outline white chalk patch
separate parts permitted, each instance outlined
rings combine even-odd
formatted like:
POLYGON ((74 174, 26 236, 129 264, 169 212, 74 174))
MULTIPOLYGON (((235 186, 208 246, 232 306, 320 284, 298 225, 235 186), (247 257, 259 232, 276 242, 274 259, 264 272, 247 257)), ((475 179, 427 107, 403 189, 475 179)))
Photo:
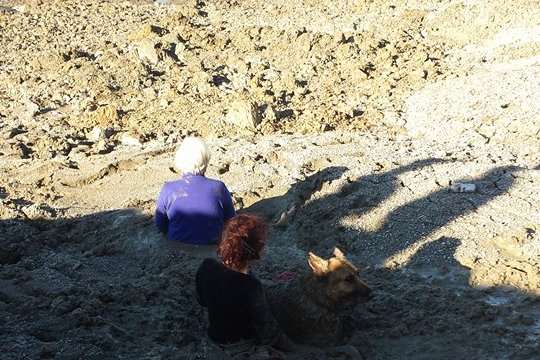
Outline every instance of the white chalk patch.
POLYGON ((461 193, 471 193, 476 191, 477 189, 476 185, 473 183, 464 183, 458 182, 450 185, 450 189, 452 192, 461 193))

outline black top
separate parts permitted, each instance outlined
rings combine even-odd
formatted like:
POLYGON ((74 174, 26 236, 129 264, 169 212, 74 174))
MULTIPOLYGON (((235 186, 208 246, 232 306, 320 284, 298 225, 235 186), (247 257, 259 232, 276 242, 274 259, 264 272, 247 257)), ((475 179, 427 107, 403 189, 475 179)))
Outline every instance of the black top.
POLYGON ((200 304, 208 309, 209 321, 208 335, 213 341, 223 344, 232 343, 244 340, 252 339, 262 344, 268 344, 277 338, 279 332, 279 328, 270 311, 262 285, 258 279, 253 276, 231 270, 215 259, 204 259, 197 272, 196 279, 197 300, 200 304))

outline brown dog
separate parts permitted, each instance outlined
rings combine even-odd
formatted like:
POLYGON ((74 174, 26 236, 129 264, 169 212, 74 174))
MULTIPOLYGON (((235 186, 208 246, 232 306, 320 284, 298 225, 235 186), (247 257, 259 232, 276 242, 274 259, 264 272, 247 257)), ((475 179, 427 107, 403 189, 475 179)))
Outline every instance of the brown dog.
POLYGON ((312 253, 308 254, 308 263, 312 271, 307 275, 291 281, 284 285, 277 285, 270 288, 268 292, 269 302, 275 317, 285 333, 299 343, 321 346, 337 345, 344 340, 343 327, 343 319, 346 314, 354 305, 368 300, 371 296, 371 290, 359 277, 357 267, 347 260, 344 255, 339 249, 335 247, 334 256, 327 260, 321 258, 312 253))

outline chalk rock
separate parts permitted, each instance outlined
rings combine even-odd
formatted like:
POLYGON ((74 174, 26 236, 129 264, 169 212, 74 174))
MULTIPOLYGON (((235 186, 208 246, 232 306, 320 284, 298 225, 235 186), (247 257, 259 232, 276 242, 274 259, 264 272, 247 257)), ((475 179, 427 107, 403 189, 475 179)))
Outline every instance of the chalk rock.
POLYGON ((102 139, 98 141, 95 146, 95 151, 99 154, 105 154, 109 153, 114 150, 114 144, 111 142, 104 139, 102 139))
POLYGON ((260 122, 260 118, 257 113, 257 109, 255 104, 248 100, 237 100, 232 102, 228 108, 224 119, 226 123, 227 123, 244 128, 255 129, 260 122))
POLYGON ((159 56, 157 50, 156 50, 154 42, 149 40, 144 40, 140 42, 139 42, 137 46, 137 53, 139 57, 142 61, 146 61, 152 64, 156 65, 159 61, 159 56))
POLYGON ((450 185, 450 189, 452 192, 461 193, 469 193, 477 191, 476 184, 472 183, 468 183, 456 182, 457 183, 453 183, 450 185))
POLYGON ((31 204, 33 205, 26 206, 21 209, 24 214, 25 214, 27 218, 34 220, 35 219, 48 218, 52 218, 56 217, 56 210, 45 204, 31 204))
POLYGON ((95 126, 86 136, 88 140, 95 142, 96 142, 102 139, 106 139, 113 135, 114 133, 114 129, 110 128, 104 128, 97 126, 95 126))
POLYGON ((35 103, 30 100, 29 100, 25 102, 26 117, 27 119, 31 119, 34 115, 38 114, 38 113, 40 109, 39 105, 35 103))
POLYGON ((139 136, 135 134, 129 133, 124 133, 120 136, 119 140, 122 145, 129 146, 133 146, 137 147, 142 146, 142 143, 139 136))
POLYGON ((97 141, 101 138, 102 130, 101 128, 96 126, 86 135, 86 138, 91 141, 97 141))
POLYGON ((18 5, 13 7, 13 9, 20 13, 25 13, 27 12, 27 8, 26 5, 22 4, 23 5, 18 5))

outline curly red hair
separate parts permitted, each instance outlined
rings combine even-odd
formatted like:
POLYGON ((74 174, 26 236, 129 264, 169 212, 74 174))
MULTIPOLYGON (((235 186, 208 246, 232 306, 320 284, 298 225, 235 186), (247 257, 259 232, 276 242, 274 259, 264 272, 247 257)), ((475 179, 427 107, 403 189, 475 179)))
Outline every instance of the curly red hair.
POLYGON ((249 214, 239 214, 227 221, 224 227, 217 250, 218 255, 226 266, 230 268, 238 271, 244 268, 250 261, 259 259, 261 252, 266 244, 267 226, 263 219, 255 215, 249 214))

